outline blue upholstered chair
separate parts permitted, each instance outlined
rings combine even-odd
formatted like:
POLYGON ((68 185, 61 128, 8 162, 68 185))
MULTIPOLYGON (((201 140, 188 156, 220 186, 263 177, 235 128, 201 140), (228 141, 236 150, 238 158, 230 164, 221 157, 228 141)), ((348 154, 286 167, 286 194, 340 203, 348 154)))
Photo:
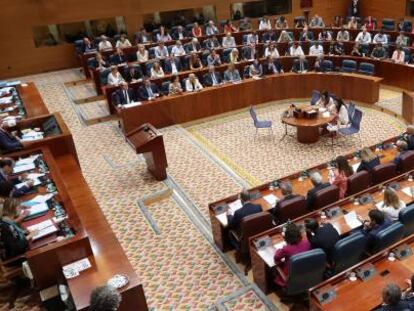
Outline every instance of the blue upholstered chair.
POLYGON ((323 60, 322 65, 323 70, 326 72, 332 72, 333 70, 333 62, 330 60, 323 60))
POLYGON ((395 25, 395 21, 396 20, 387 18, 382 20, 382 28, 387 31, 394 31, 395 29, 396 23, 395 25))
POLYGON ((345 59, 342 63, 341 71, 349 73, 352 73, 356 71, 357 69, 357 62, 353 60, 349 60, 345 59))
POLYGON ((168 95, 169 93, 169 89, 170 81, 164 81, 161 86, 161 93, 164 95, 168 95))
POLYGON ((414 233, 414 204, 411 204, 400 211, 399 216, 399 221, 404 227, 404 236, 408 236, 414 233))
POLYGON ((321 96, 320 92, 316 90, 313 90, 312 93, 311 101, 311 105, 315 105, 319 100, 321 96))
POLYGON ((359 69, 358 72, 364 74, 370 75, 374 75, 375 69, 375 65, 370 63, 365 62, 361 62, 359 65, 359 69))
POLYGON ((367 241, 366 237, 361 233, 356 233, 348 236, 340 240, 335 244, 331 259, 332 263, 332 272, 335 274, 345 270, 350 267, 356 264, 363 259, 366 247, 367 241))
POLYGON ((324 273, 326 266, 326 254, 319 248, 297 254, 291 257, 289 261, 289 275, 285 276, 280 268, 277 269, 279 274, 285 280, 287 285, 285 290, 287 295, 291 296, 305 293, 310 288, 322 282, 324 273))
POLYGON ((356 134, 360 134, 360 126, 362 118, 362 111, 358 110, 360 109, 355 109, 355 111, 353 117, 349 120, 351 121, 351 125, 349 127, 341 128, 338 129, 338 133, 344 136, 350 136, 356 134))
POLYGON ((376 253, 394 244, 403 238, 405 230, 403 225, 399 222, 398 221, 384 229, 379 232, 375 240, 373 245, 369 251, 372 254, 376 253))
POLYGON ((270 120, 258 120, 256 112, 253 106, 251 106, 249 110, 251 117, 253 120, 254 126, 256 129, 255 137, 257 136, 259 128, 260 129, 269 129, 271 134, 273 135, 272 126, 272 121, 270 120))

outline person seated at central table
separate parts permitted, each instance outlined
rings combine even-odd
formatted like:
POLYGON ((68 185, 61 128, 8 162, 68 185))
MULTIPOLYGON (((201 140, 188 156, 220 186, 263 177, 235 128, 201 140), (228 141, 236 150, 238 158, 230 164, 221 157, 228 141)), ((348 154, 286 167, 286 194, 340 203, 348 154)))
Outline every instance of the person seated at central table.
MULTIPOLYGON (((280 266, 285 276, 287 277, 289 273, 288 269, 289 265, 289 261, 291 257, 297 254, 311 250, 311 244, 307 239, 302 237, 302 233, 299 227, 294 223, 287 223, 285 229, 284 236, 284 240, 286 244, 283 248, 276 250, 274 257, 274 263, 280 266)), ((286 287, 286 281, 278 273, 274 280, 275 283, 283 288, 286 287)))
POLYGON ((322 93, 321 91, 321 96, 319 100, 317 101, 316 105, 320 107, 326 108, 329 112, 333 114, 337 113, 336 105, 335 104, 334 100, 329 94, 327 91, 323 91, 322 93))
POLYGON ((307 196, 307 207, 309 210, 313 210, 313 206, 317 192, 330 186, 329 182, 324 183, 321 174, 318 172, 312 172, 310 175, 310 179, 314 187, 308 191, 307 196))
POLYGON ((361 151, 361 163, 358 168, 357 171, 358 172, 365 170, 369 172, 375 167, 380 164, 380 159, 370 148, 366 147, 361 151))

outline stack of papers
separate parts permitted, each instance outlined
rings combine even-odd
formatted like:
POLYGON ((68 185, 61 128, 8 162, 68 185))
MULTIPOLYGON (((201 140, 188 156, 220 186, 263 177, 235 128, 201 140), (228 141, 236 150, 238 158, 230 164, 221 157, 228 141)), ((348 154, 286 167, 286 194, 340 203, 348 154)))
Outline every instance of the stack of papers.
POLYGON ((38 204, 31 206, 29 211, 30 211, 27 217, 29 218, 35 215, 46 213, 49 209, 47 204, 45 203, 42 203, 38 204))
POLYGON ((88 258, 83 258, 85 259, 82 259, 62 267, 63 272, 66 278, 69 279, 78 276, 80 272, 87 269, 91 267, 91 264, 88 258))
POLYGON ((13 102, 13 96, 7 96, 0 98, 0 104, 9 104, 13 102))
POLYGON ((361 221, 357 218, 357 215, 355 211, 352 211, 345 215, 344 214, 344 218, 348 226, 352 229, 356 228, 362 225, 361 221))
POLYGON ((36 140, 43 139, 43 132, 37 132, 33 130, 30 131, 22 135, 21 140, 24 141, 32 141, 36 140))
POLYGON ((131 102, 131 103, 124 105, 123 104, 123 108, 129 108, 137 106, 142 105, 142 102, 131 102))
POLYGON ((35 168, 35 164, 34 163, 30 163, 28 164, 24 164, 16 166, 14 166, 13 171, 14 174, 17 174, 22 172, 31 170, 35 168))
POLYGON ((242 208, 243 205, 242 204, 240 199, 237 200, 233 202, 228 204, 230 213, 232 215, 234 215, 235 211, 236 211, 241 208, 242 208))
POLYGON ((0 89, 0 96, 3 96, 10 93, 14 88, 12 87, 4 87, 0 89))
POLYGON ((58 230, 53 222, 50 219, 29 227, 27 229, 32 232, 32 231, 39 230, 37 234, 33 237, 33 240, 36 240, 42 237, 49 235, 58 231, 58 230))
POLYGON ((403 192, 407 195, 413 197, 414 197, 414 187, 404 187, 406 188, 402 189, 402 193, 403 192))
POLYGON ((31 207, 42 203, 45 203, 52 198, 53 198, 54 194, 47 194, 45 195, 38 195, 32 199, 28 201, 23 202, 20 204, 27 207, 31 207))
POLYGON ((263 197, 263 198, 269 205, 273 207, 276 206, 276 202, 277 203, 279 199, 274 195, 272 194, 270 194, 263 197))
POLYGON ((276 250, 283 248, 286 244, 287 243, 283 241, 278 243, 260 250, 258 250, 258 253, 260 256, 266 263, 269 267, 271 267, 275 266, 274 257, 276 250))
MULTIPOLYGON (((41 184, 41 180, 40 182, 39 177, 41 177, 45 175, 46 174, 42 174, 32 173, 30 174, 28 174, 27 179, 33 180, 34 183, 33 186, 36 186, 41 184)), ((23 182, 16 185, 14 186, 18 189, 26 185, 26 182, 23 182)))

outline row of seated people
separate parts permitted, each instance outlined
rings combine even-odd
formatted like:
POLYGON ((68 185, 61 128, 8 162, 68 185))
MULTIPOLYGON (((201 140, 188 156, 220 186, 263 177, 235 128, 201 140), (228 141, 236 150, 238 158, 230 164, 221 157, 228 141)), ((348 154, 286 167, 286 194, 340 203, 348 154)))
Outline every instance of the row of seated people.
MULTIPOLYGON (((206 23, 204 27, 200 26, 197 22, 190 24, 185 27, 179 26, 172 28, 170 32, 162 25, 150 35, 143 29, 134 34, 134 44, 145 44, 153 42, 168 42, 174 40, 182 40, 188 38, 200 38, 206 36, 214 36, 222 33, 226 34, 241 31, 252 31, 253 27, 249 19, 243 19, 237 27, 229 20, 224 23, 221 32, 217 25, 211 20, 206 23)), ((125 34, 121 34, 117 39, 115 45, 104 35, 92 41, 88 38, 84 38, 82 50, 87 53, 92 51, 110 49, 114 47, 119 47, 123 48, 133 46, 125 34)), ((360 25, 355 17, 351 17, 348 23, 344 24, 343 19, 336 17, 332 26, 334 28, 342 28, 341 33, 348 29, 357 29, 361 26, 367 30, 372 31, 377 28, 376 22, 370 17, 360 25)), ((264 17, 259 20, 257 29, 265 31, 276 30, 284 30, 289 29, 288 23, 284 16, 280 16, 275 21, 274 26, 269 18, 264 17)), ((325 24, 322 18, 316 14, 311 19, 308 25, 304 19, 298 19, 295 23, 295 28, 325 28, 325 24)), ((411 31, 411 25, 403 20, 398 25, 399 31, 404 32, 411 31)), ((324 33, 319 40, 333 35, 324 33)), ((308 35, 304 35, 304 39, 314 40, 308 35)), ((389 28, 384 27, 384 30, 389 30, 389 28)), ((294 39, 292 35, 291 40, 294 39)))

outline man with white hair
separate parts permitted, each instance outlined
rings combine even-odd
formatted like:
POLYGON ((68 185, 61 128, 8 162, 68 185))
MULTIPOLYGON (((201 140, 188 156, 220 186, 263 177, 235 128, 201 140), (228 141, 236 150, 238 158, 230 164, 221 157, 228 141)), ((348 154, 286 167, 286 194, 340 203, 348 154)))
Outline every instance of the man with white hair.
POLYGON ((323 183, 322 177, 320 173, 316 171, 310 174, 310 178, 314 188, 310 189, 307 194, 307 206, 309 210, 313 210, 313 206, 317 192, 321 190, 330 186, 330 182, 323 183))
POLYGON ((113 46, 112 44, 105 35, 102 35, 100 38, 101 40, 98 46, 99 51, 101 51, 111 49, 113 48, 113 46))
POLYGON ((408 150, 414 150, 414 125, 409 125, 407 128, 405 136, 404 134, 404 139, 407 143, 408 150))

